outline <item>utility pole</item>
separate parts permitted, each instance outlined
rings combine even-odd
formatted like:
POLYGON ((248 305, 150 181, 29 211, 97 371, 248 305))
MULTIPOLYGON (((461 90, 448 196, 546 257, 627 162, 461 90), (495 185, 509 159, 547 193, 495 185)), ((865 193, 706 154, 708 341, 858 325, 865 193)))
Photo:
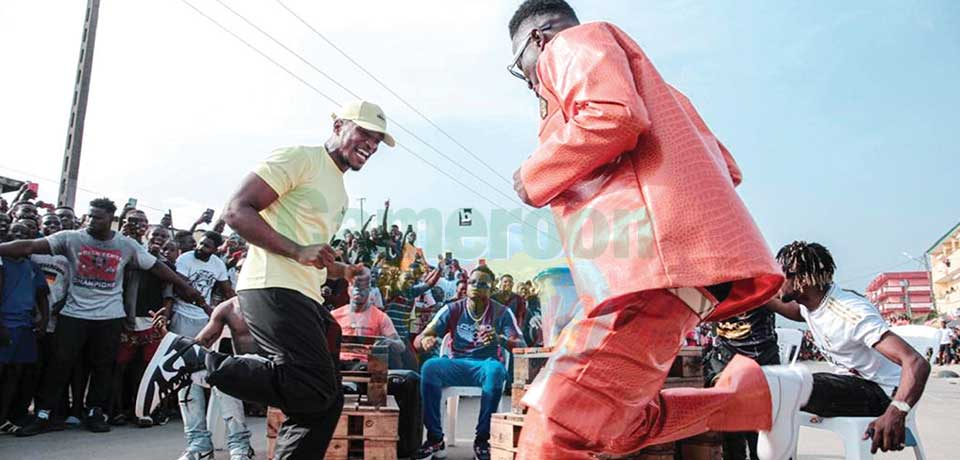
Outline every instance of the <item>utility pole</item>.
POLYGON ((74 207, 78 180, 83 132, 93 59, 100 0, 88 0, 84 22, 80 54, 78 62, 68 130, 58 196, 58 205, 74 207))
POLYGON ((366 199, 365 197, 361 197, 359 198, 360 206, 360 225, 361 229, 364 223, 364 210, 363 206, 364 202, 366 199))

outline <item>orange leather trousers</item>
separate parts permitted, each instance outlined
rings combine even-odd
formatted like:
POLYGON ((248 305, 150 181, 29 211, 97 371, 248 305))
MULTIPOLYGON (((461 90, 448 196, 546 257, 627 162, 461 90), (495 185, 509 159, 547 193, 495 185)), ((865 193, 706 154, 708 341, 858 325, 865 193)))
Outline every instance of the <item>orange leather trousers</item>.
POLYGON ((712 389, 690 388, 661 389, 687 332, 699 323, 701 317, 674 293, 666 290, 641 292, 623 301, 596 309, 591 317, 576 319, 560 337, 554 354, 526 395, 524 402, 530 406, 520 439, 518 460, 568 460, 597 458, 599 454, 624 454, 634 452, 646 446, 682 439, 709 431, 745 431, 768 430, 771 424, 771 398, 764 374, 753 360, 739 356, 733 359, 712 389))

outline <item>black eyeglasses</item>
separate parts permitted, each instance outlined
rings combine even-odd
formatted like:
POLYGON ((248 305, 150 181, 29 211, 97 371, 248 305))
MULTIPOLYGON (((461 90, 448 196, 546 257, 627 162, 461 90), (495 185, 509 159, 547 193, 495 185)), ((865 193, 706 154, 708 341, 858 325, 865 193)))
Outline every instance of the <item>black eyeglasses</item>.
POLYGON ((511 63, 507 68, 508 72, 512 75, 520 79, 528 82, 528 80, 524 73, 520 63, 521 57, 532 40, 533 36, 533 32, 538 30, 542 32, 551 29, 551 24, 546 24, 537 28, 531 29, 521 46, 515 54, 511 63))
POLYGON ((480 280, 468 280, 467 283, 468 285, 473 286, 480 289, 486 289, 491 287, 491 284, 488 282, 480 280))

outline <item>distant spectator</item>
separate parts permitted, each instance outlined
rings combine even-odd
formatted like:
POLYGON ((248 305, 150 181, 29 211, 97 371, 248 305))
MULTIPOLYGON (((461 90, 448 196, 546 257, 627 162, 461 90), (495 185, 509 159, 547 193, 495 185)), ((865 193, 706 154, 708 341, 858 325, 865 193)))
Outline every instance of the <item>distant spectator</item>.
MULTIPOLYGON (((4 256, 0 260, 0 332, 0 388, 4 389, 0 394, 0 432, 15 433, 19 431, 26 417, 26 411, 33 394, 32 380, 25 375, 38 360, 37 338, 45 333, 49 316, 47 297, 49 290, 43 273, 37 264, 24 255, 4 256)), ((11 234, 14 240, 27 240, 35 237, 26 225, 17 223, 11 227, 11 234)))
POLYGON ((35 254, 53 254, 66 256, 71 264, 71 284, 56 328, 55 349, 52 362, 45 370, 41 392, 35 404, 37 414, 17 435, 28 436, 50 431, 55 428, 50 418, 50 410, 54 408, 75 364, 83 358, 92 366, 92 382, 87 395, 88 412, 85 420, 88 429, 95 432, 110 431, 102 413, 113 391, 111 374, 118 347, 122 319, 125 315, 122 299, 122 277, 127 266, 149 269, 163 279, 175 284, 183 295, 192 299, 199 297, 199 293, 134 241, 110 229, 117 207, 107 198, 92 200, 88 214, 88 225, 83 230, 63 231, 48 237, 0 244, 0 256, 23 257, 35 254))

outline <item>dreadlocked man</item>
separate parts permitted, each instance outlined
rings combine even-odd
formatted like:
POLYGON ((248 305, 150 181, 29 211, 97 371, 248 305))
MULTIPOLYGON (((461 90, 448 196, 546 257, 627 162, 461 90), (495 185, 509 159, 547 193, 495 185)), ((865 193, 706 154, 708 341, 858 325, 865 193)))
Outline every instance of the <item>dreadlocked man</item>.
POLYGON ((787 278, 780 299, 769 302, 766 307, 794 321, 806 321, 818 346, 834 367, 833 373, 813 373, 813 386, 808 398, 802 400, 804 411, 825 417, 848 416, 875 417, 863 439, 872 438, 871 451, 901 450, 906 446, 905 417, 921 397, 931 366, 919 353, 889 329, 876 307, 855 292, 842 289, 832 280, 836 267, 831 253, 821 244, 796 241, 782 248, 776 256, 787 278))

